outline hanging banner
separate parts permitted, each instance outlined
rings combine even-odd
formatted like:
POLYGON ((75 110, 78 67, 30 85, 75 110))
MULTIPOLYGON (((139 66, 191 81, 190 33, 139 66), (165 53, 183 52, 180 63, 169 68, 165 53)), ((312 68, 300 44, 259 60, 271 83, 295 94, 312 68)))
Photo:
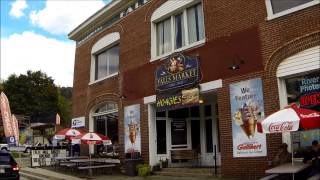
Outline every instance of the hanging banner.
POLYGON ((231 109, 232 125, 233 147, 233 157, 254 157, 265 156, 267 155, 266 136, 265 134, 257 133, 257 129, 256 127, 257 121, 264 117, 264 106, 262 86, 262 82, 260 78, 255 78, 257 79, 253 79, 232 84, 230 84, 230 97, 231 109))
POLYGON ((160 112, 161 111, 171 110, 183 108, 198 105, 199 103, 199 89, 197 88, 192 88, 194 89, 180 90, 170 92, 157 94, 156 99, 156 110, 160 112))
POLYGON ((86 127, 85 126, 85 117, 80 117, 76 118, 73 118, 71 123, 71 127, 74 128, 86 127))
POLYGON ((190 87, 199 83, 200 79, 200 76, 199 63, 197 58, 188 57, 181 54, 175 54, 166 60, 165 60, 163 64, 157 68, 155 78, 156 76, 155 88, 158 93, 170 90, 186 88, 186 87, 190 87))
POLYGON ((13 127, 12 125, 13 129, 13 130, 16 142, 16 146, 20 145, 19 144, 19 130, 18 121, 14 114, 12 114, 12 121, 13 127))
POLYGON ((124 107, 124 125, 125 135, 124 139, 125 145, 125 153, 132 153, 137 152, 141 153, 141 141, 140 122, 140 104, 135 104, 137 105, 133 105, 124 107))
POLYGON ((4 130, 7 142, 7 144, 11 145, 15 145, 16 144, 12 121, 10 108, 9 103, 9 102, 6 95, 2 92, 1 91, 0 102, 0 106, 2 117, 4 130))

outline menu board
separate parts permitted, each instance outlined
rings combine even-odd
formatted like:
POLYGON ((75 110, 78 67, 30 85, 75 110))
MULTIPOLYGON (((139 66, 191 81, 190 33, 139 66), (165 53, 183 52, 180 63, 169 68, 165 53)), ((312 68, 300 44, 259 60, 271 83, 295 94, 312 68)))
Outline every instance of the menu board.
POLYGON ((67 155, 67 150, 65 149, 55 149, 45 150, 41 149, 43 150, 32 150, 31 153, 32 159, 31 166, 34 167, 38 167, 49 166, 54 165, 55 161, 54 160, 55 157, 66 157, 67 155))

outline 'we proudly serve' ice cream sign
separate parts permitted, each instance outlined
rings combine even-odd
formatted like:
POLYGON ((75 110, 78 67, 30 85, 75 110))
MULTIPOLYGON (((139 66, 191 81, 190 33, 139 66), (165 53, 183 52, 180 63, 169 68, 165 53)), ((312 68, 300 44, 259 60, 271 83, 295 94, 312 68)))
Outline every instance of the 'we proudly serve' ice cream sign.
POLYGON ((233 146, 233 157, 251 157, 266 156, 267 152, 266 141, 266 134, 257 133, 257 121, 264 117, 263 93, 262 88, 262 82, 260 78, 255 78, 257 79, 253 79, 236 83, 230 85, 230 96, 231 110, 232 124, 233 146))

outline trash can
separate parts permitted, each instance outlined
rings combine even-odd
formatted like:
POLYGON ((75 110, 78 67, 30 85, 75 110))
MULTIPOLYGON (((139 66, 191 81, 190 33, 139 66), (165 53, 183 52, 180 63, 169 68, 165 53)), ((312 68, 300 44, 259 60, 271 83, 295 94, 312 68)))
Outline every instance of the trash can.
POLYGON ((139 159, 126 159, 124 162, 125 171, 126 175, 131 176, 136 176, 137 174, 137 169, 136 169, 138 164, 143 164, 143 160, 141 158, 139 159))

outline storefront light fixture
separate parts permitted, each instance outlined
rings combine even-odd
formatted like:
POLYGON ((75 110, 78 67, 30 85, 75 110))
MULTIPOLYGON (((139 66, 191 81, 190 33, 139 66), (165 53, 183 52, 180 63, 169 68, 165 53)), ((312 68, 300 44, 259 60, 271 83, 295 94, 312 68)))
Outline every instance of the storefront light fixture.
POLYGON ((203 99, 199 99, 199 103, 202 104, 204 103, 203 99))
POLYGON ((240 65, 241 65, 245 64, 245 62, 243 58, 240 58, 236 55, 235 54, 235 58, 233 62, 229 67, 230 70, 235 70, 240 69, 240 65))
POLYGON ((128 98, 124 95, 122 95, 118 98, 123 99, 125 99, 128 98))

